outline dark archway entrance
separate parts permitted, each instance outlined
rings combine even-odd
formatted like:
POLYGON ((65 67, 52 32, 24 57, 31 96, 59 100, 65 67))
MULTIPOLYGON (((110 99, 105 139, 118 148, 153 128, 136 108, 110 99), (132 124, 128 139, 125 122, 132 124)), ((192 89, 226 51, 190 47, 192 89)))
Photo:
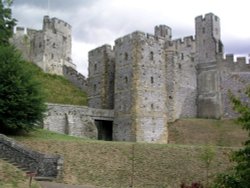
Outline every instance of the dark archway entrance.
POLYGON ((113 127, 113 121, 97 120, 95 120, 95 124, 97 128, 98 132, 98 140, 112 141, 113 127))

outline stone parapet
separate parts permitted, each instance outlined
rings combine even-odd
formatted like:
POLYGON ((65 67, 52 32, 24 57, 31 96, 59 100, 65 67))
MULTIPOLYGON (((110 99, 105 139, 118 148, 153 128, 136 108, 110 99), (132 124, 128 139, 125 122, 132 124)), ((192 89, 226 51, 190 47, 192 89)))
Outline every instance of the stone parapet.
POLYGON ((61 156, 57 155, 50 155, 37 152, 30 149, 16 142, 15 140, 5 136, 5 135, 0 134, 0 157, 9 161, 9 162, 17 164, 19 168, 20 167, 30 172, 35 172, 36 176, 43 177, 50 177, 55 178, 60 176, 62 171, 63 159, 61 156))

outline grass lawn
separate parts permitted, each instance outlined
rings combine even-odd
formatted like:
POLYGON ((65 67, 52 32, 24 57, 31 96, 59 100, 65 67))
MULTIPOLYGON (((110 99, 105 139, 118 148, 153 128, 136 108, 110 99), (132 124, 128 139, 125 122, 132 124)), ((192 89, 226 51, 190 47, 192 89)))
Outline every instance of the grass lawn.
MULTIPOLYGON (((162 188, 164 187, 179 188, 181 183, 191 184, 191 182, 200 182, 204 184, 207 182, 206 173, 207 169, 209 173, 209 183, 219 173, 227 170, 234 164, 230 163, 229 157, 232 151, 238 149, 241 144, 248 135, 232 121, 205 120, 197 119, 188 119, 186 120, 180 120, 170 125, 169 129, 170 139, 170 144, 155 144, 124 142, 107 142, 74 137, 55 133, 48 131, 39 129, 26 135, 15 137, 14 138, 33 149, 44 153, 59 154, 64 158, 63 178, 59 182, 71 184, 89 184, 104 187, 119 188, 131 186, 141 188, 162 188), (208 169, 206 167, 206 161, 204 161, 204 156, 208 150, 208 147, 213 154, 212 161, 208 169)), ((7 177, 6 173, 2 171, 2 176, 7 177)), ((22 177, 18 176, 16 180, 22 177)))

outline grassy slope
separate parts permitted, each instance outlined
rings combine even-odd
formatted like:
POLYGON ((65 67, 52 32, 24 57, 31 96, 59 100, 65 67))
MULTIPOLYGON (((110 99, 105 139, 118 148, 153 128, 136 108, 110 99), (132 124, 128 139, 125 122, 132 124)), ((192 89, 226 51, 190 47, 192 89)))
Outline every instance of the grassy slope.
POLYGON ((41 83, 46 98, 46 102, 55 103, 67 104, 80 105, 86 105, 87 103, 87 94, 82 91, 74 86, 66 79, 62 76, 47 74, 45 73, 35 65, 31 63, 27 63, 26 67, 30 69, 35 74, 35 78, 38 79, 41 83))
MULTIPOLYGON (((35 149, 43 152, 56 153, 64 156, 64 175, 63 182, 73 184, 89 184, 107 187, 128 187, 133 182, 134 187, 179 187, 182 181, 188 183, 195 181, 205 182, 205 162, 201 159, 201 155, 205 152, 205 146, 164 144, 150 144, 122 142, 106 142, 89 140, 59 135, 42 130, 38 130, 27 137, 19 137, 18 140, 35 149)), ((211 163, 210 174, 211 178, 217 173, 225 170, 231 166, 229 159, 229 155, 234 148, 220 147, 214 146, 213 149, 215 156, 211 163)), ((205 133, 210 134, 221 129, 221 127, 215 126, 219 122, 208 120, 186 120, 187 122, 191 121, 195 121, 199 122, 199 126, 204 126, 203 128, 212 123, 213 127, 206 128, 205 133)), ((236 132, 240 130, 238 127, 230 126, 228 130, 236 132)), ((220 123, 225 129, 228 122, 220 123)), ((202 131, 193 124, 192 131, 196 127, 197 130, 202 131)), ((222 139, 227 140, 228 133, 222 139)), ((237 137, 232 139, 237 141, 237 137)), ((200 140, 203 136, 200 137, 197 135, 200 140)), ((242 133, 237 133, 237 135, 242 133)))
POLYGON ((242 130, 240 126, 236 124, 235 120, 223 120, 201 119, 182 119, 170 124, 169 125, 169 142, 173 144, 179 144, 200 145, 209 144, 213 145, 222 146, 242 146, 242 143, 247 140, 248 136, 246 131, 242 130))
MULTIPOLYGON (((165 186, 178 187, 183 182, 199 181, 204 182, 205 180, 205 164, 201 159, 202 147, 151 144, 103 142, 79 141, 31 141, 27 140, 22 142, 37 150, 44 152, 56 153, 62 155, 64 158, 64 177, 63 182, 73 184, 89 184, 107 187, 128 187, 133 182, 134 187, 161 187, 165 186), (132 162, 134 159, 134 173, 132 170, 132 162), (133 158, 132 149, 134 146, 134 156, 133 158), (132 180, 132 173, 134 175, 132 180)), ((211 175, 227 169, 229 165, 228 155, 232 149, 226 148, 215 148, 216 154, 211 167, 211 175)))
MULTIPOLYGON (((26 174, 12 165, 0 159, 0 188, 25 188, 29 187, 29 179, 30 178, 26 177, 26 174)), ((32 181, 32 183, 31 188, 40 188, 40 186, 34 181, 32 181)))

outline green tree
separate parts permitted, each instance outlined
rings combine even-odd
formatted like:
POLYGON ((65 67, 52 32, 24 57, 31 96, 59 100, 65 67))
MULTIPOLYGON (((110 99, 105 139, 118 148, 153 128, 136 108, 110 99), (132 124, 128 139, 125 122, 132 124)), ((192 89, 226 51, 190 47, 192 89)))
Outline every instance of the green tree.
POLYGON ((0 0, 0 45, 8 45, 9 43, 9 39, 12 35, 13 33, 13 29, 16 24, 16 20, 12 18, 12 12, 10 7, 12 3, 12 0, 0 0))
MULTIPOLYGON (((239 151, 234 152, 232 159, 236 164, 233 169, 229 172, 225 174, 220 175, 217 180, 215 184, 215 187, 226 188, 249 188, 250 186, 250 108, 249 103, 245 102, 243 102, 238 98, 230 93, 231 100, 234 106, 234 110, 237 111, 240 115, 238 119, 238 123, 242 126, 242 128, 249 132, 249 138, 244 144, 244 148, 239 150, 239 151)), ((250 100, 250 87, 247 88, 246 94, 250 100)))
POLYGON ((21 130, 29 131, 31 129, 42 121, 44 112, 45 112, 46 108, 44 101, 40 84, 34 77, 33 72, 29 70, 29 65, 21 59, 20 55, 13 47, 9 46, 0 46, 0 86, 0 131, 5 133, 8 132, 15 132, 21 130))

